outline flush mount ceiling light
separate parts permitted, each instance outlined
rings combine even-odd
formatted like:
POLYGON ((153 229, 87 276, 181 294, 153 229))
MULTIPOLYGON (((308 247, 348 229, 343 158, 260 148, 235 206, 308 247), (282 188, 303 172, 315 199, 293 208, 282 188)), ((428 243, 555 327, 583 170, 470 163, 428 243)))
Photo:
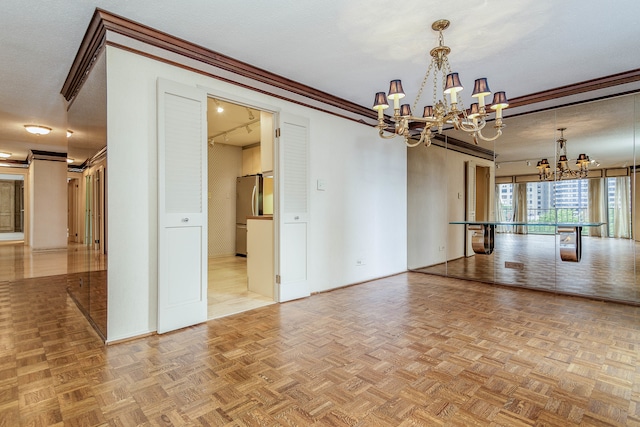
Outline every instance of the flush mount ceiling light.
POLYGON ((5 158, 10 158, 12 154, 7 152, 0 152, 0 158, 7 159, 5 158))
POLYGON ((587 155, 583 153, 579 154, 576 163, 579 169, 574 171, 568 166, 569 160, 567 154, 567 139, 565 139, 563 133, 567 128, 559 128, 561 135, 557 141, 556 156, 557 161, 554 178, 554 172, 550 167, 549 160, 545 158, 537 162, 537 167, 539 171, 539 177, 541 181, 569 178, 582 178, 587 177, 589 164, 591 161, 587 155))
POLYGON ((67 163, 70 164, 74 162, 74 159, 72 158, 67 158, 67 163))
POLYGON ((48 127, 39 125, 29 124, 28 125, 24 125, 25 129, 30 133, 38 135, 46 135, 50 133, 52 129, 48 127))
POLYGON ((465 110, 462 102, 458 100, 457 93, 463 89, 458 74, 451 71, 448 59, 450 48, 444 45, 443 31, 451 25, 448 20, 443 19, 432 23, 432 29, 439 32, 439 44, 429 52, 432 58, 412 107, 408 104, 400 105, 399 100, 406 96, 400 80, 391 80, 388 96, 393 102, 394 113, 391 119, 393 129, 387 129, 388 125, 383 112, 389 106, 385 92, 376 92, 373 109, 378 111, 378 122, 379 136, 386 139, 401 136, 408 147, 414 147, 424 142, 427 147, 431 144, 432 128, 441 133, 445 125, 451 125, 457 130, 461 130, 471 134, 477 145, 478 139, 492 141, 497 139, 505 126, 502 121, 502 109, 509 107, 505 92, 496 92, 490 109, 495 111, 495 122, 496 136, 486 137, 482 134, 488 115, 484 99, 491 94, 486 77, 475 80, 472 97, 477 98, 478 103, 472 103, 469 109, 465 110), (433 104, 425 106, 422 117, 413 116, 412 110, 416 110, 418 103, 428 81, 433 69, 433 104), (419 142, 411 142, 410 138, 414 136, 410 131, 421 130, 419 142), (447 99, 445 94, 449 94, 449 103, 447 99), (441 74, 440 84, 438 74, 441 74))
POLYGON ((67 130, 67 134, 66 132, 67 138, 68 138, 72 136, 73 135, 73 131, 69 130, 67 130))

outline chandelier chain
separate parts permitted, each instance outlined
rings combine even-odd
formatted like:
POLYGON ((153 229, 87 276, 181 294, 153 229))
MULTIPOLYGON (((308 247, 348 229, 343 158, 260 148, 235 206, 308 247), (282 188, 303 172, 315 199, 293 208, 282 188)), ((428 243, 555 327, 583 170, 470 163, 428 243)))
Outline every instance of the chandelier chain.
MULTIPOLYGON (((415 112, 419 101, 423 92, 424 89, 428 81, 431 71, 433 67, 433 62, 431 62, 428 68, 420 87, 415 100, 412 107, 412 111, 415 112)), ((435 93, 434 95, 434 100, 435 98, 435 93)))

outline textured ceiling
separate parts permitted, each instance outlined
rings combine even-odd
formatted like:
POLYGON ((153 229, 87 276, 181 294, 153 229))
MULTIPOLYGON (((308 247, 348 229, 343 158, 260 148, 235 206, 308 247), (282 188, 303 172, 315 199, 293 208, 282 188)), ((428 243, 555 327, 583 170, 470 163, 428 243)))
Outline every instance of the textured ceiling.
MULTIPOLYGON (((507 0, 463 1, 412 0, 391 2, 386 0, 260 1, 191 0, 184 2, 165 0, 116 1, 112 0, 24 0, 4 3, 0 17, 0 151, 14 152, 14 158, 24 159, 29 148, 66 151, 66 106, 60 91, 94 10, 98 7, 315 88, 367 107, 372 103, 374 92, 387 90, 389 79, 401 78, 408 94, 415 94, 428 64, 428 52, 437 42, 437 34, 431 30, 431 22, 441 18, 449 19, 452 25, 445 32, 445 43, 452 48, 450 59, 453 70, 459 73, 466 88, 462 95, 468 101, 474 78, 487 77, 493 91, 504 90, 512 98, 639 68, 640 3, 635 0, 618 0, 608 8, 600 1, 507 0), (24 123, 39 123, 52 127, 54 131, 46 137, 29 136, 23 129, 24 123)), ((552 139, 555 126, 546 121, 540 127, 519 131, 508 119, 506 132, 519 137, 504 143, 516 154, 496 148, 503 159, 525 155, 519 151, 536 141, 552 139), (546 138, 538 131, 543 129, 552 136, 546 138)), ((572 143, 574 124, 568 123, 567 139, 572 143)), ((595 127, 591 120, 579 126, 595 127)), ((606 121, 599 126, 600 130, 610 127, 606 121)), ((637 90, 638 84, 624 89, 637 90)))

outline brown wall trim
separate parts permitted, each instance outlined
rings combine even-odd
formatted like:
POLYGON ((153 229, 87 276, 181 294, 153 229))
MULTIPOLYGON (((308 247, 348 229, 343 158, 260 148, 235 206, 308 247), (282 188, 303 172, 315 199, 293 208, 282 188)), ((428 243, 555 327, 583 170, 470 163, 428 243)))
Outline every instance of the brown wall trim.
MULTIPOLYGON (((101 48, 105 45, 107 31, 114 32, 144 43, 230 72, 325 104, 362 117, 358 122, 372 126, 377 120, 376 112, 370 108, 362 106, 229 57, 125 18, 97 8, 93 16, 61 91, 67 101, 71 101, 78 92, 90 70, 101 48), (369 124, 364 119, 372 119, 369 124)), ((518 107, 627 83, 640 81, 640 68, 624 72, 515 98, 510 100, 510 107, 518 107)), ((353 118, 278 95, 267 93, 272 96, 352 120, 353 118)), ((212 77, 264 93, 265 91, 217 76, 206 74, 212 77)), ((173 63, 174 65, 204 74, 204 72, 173 63)), ((167 62, 171 62, 160 58, 153 58, 167 62)), ((127 49, 124 45, 119 48, 127 49)))
POLYGON ((619 85, 640 81, 640 69, 636 69, 612 75, 551 89, 515 98, 509 99, 509 108, 519 107, 569 96, 619 85))
POLYGON ((67 101, 71 101, 75 96, 84 82, 98 54, 100 49, 103 45, 106 37, 106 30, 97 8, 96 9, 76 55, 66 79, 61 90, 61 92, 67 101))
POLYGON ((461 153, 484 159, 494 161, 494 152, 479 146, 474 145, 452 137, 438 134, 437 134, 432 137, 432 144, 461 153))
POLYGON ((96 9, 61 92, 69 102, 77 92, 99 49, 104 43, 107 31, 111 31, 156 47, 229 71, 240 76, 252 79, 344 110, 353 113, 376 120, 377 118, 375 111, 275 74, 210 50, 173 36, 100 9, 96 9))

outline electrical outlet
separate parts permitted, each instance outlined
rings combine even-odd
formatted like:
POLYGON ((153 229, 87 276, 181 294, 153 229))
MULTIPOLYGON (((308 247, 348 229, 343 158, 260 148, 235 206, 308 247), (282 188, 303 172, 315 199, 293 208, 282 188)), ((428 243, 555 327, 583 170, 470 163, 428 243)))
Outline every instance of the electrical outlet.
POLYGON ((361 258, 358 258, 356 261, 356 266, 361 266, 365 265, 365 260, 361 258))

